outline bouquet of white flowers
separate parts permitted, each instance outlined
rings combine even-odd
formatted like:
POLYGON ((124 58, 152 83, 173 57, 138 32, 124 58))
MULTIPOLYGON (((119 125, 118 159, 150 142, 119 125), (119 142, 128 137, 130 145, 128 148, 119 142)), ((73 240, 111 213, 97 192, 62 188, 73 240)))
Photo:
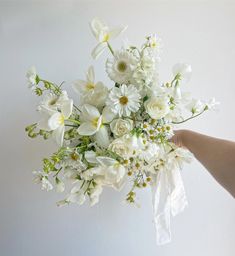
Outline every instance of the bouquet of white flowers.
POLYGON ((37 109, 41 116, 40 121, 25 128, 30 138, 41 136, 45 139, 52 137, 57 143, 59 147, 58 151, 48 158, 43 158, 43 170, 35 173, 34 181, 41 184, 42 188, 48 191, 54 188, 59 192, 63 192, 67 186, 69 190, 64 200, 60 201, 58 205, 73 203, 83 204, 88 198, 92 206, 99 201, 99 197, 105 187, 111 187, 117 190, 122 189, 124 184, 131 183, 130 190, 126 197, 126 201, 131 204, 136 202, 136 189, 141 189, 148 186, 152 187, 158 245, 170 241, 170 214, 175 215, 184 209, 187 204, 184 188, 180 173, 183 162, 189 162, 192 157, 188 151, 169 142, 175 126, 200 115, 217 104, 214 99, 206 103, 192 98, 189 93, 182 92, 180 85, 188 82, 191 74, 191 66, 186 64, 178 64, 173 67, 173 80, 165 83, 160 82, 157 69, 161 47, 161 40, 155 35, 148 36, 140 48, 130 45, 114 51, 110 44, 110 40, 124 31, 126 27, 111 29, 98 19, 93 19, 90 24, 91 30, 98 42, 92 53, 93 58, 97 58, 105 50, 110 51, 111 55, 106 61, 105 69, 109 77, 113 82, 113 88, 108 88, 101 82, 96 82, 94 70, 92 66, 88 69, 85 80, 76 80, 73 84, 74 91, 79 95, 78 105, 70 98, 62 86, 41 78, 33 66, 28 72, 27 76, 30 86, 37 95, 43 97, 37 109), (182 117, 186 114, 186 118, 182 117))

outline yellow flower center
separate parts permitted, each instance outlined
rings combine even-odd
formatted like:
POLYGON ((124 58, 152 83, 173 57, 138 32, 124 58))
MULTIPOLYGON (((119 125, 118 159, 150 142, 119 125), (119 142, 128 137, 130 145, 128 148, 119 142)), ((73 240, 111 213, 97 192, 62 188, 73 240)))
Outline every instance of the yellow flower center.
POLYGON ((72 153, 70 156, 72 160, 76 161, 77 159, 78 161, 78 155, 76 153, 72 153))
POLYGON ((110 37, 108 33, 106 34, 105 34, 103 38, 103 42, 107 42, 108 41, 110 37))
POLYGON ((128 98, 125 96, 123 96, 120 98, 119 99, 120 104, 125 105, 128 103, 128 98))
POLYGON ((97 127, 99 118, 95 118, 92 120, 92 124, 96 127, 97 127))
POLYGON ((64 115, 61 114, 58 121, 60 125, 63 125, 64 123, 64 119, 65 121, 64 115))
POLYGON ((121 72, 125 72, 127 68, 127 66, 126 62, 122 61, 120 61, 117 66, 118 71, 121 72))
POLYGON ((95 84, 93 83, 87 83, 86 85, 86 89, 89 90, 93 90, 95 88, 95 84))

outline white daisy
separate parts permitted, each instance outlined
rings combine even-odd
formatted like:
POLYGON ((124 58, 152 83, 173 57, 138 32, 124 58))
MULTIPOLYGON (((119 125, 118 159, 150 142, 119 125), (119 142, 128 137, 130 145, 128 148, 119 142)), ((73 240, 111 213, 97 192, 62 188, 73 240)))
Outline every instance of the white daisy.
POLYGON ((126 83, 125 84, 131 83, 130 82, 131 78, 133 69, 136 67, 137 61, 135 57, 131 53, 124 50, 120 50, 122 51, 116 51, 113 57, 108 59, 106 63, 106 71, 111 80, 120 84, 126 83))
POLYGON ((140 99, 141 97, 138 91, 133 84, 128 86, 124 84, 119 87, 114 87, 110 92, 107 100, 106 103, 114 113, 119 115, 119 117, 124 116, 130 116, 131 112, 137 112, 140 106, 140 99))

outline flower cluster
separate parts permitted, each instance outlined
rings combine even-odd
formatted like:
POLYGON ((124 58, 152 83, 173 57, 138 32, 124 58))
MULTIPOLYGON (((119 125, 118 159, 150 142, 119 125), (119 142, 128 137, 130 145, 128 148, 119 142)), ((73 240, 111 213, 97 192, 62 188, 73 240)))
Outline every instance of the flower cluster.
POLYGON ((110 52, 110 56, 105 63, 105 69, 113 84, 111 88, 106 87, 101 81, 96 81, 93 66, 89 67, 85 79, 75 80, 72 86, 80 102, 75 105, 74 101, 69 97, 62 84, 58 85, 52 82, 42 79, 34 67, 28 71, 27 76, 30 87, 38 96, 42 97, 37 109, 41 117, 39 121, 25 128, 28 134, 32 138, 39 136, 47 139, 52 137, 58 145, 58 151, 48 158, 43 159, 43 170, 39 172, 34 172, 34 181, 41 184, 42 189, 49 190, 55 189, 59 192, 66 191, 66 197, 57 204, 60 205, 74 203, 83 204, 88 198, 93 206, 98 201, 100 195, 105 187, 110 187, 119 190, 127 183, 132 183, 126 199, 130 204, 136 202, 136 189, 155 185, 157 174, 161 171, 167 172, 176 168, 180 168, 184 162, 188 162, 191 158, 191 154, 183 148, 178 148, 173 144, 169 142, 175 128, 179 124, 196 117, 217 105, 214 99, 208 102, 202 102, 191 97, 189 93, 183 92, 181 88, 181 83, 188 83, 191 73, 191 65, 183 64, 178 64, 173 67, 173 77, 171 81, 164 83, 160 82, 158 72, 158 66, 161 50, 161 39, 156 35, 149 35, 141 47, 129 46, 124 46, 117 50, 113 50, 109 41, 124 31, 126 27, 111 29, 104 23, 98 19, 93 19, 90 25, 93 34, 98 42, 92 53, 93 58, 98 58, 105 50, 110 52))

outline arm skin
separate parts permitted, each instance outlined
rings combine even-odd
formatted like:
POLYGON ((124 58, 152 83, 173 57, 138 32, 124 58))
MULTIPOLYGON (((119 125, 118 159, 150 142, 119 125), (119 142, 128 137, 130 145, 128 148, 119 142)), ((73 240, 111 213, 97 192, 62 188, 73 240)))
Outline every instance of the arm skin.
POLYGON ((171 140, 171 141, 180 146, 187 148, 204 166, 217 181, 235 198, 235 142, 225 140, 211 137, 198 133, 188 130, 177 130, 171 140))

